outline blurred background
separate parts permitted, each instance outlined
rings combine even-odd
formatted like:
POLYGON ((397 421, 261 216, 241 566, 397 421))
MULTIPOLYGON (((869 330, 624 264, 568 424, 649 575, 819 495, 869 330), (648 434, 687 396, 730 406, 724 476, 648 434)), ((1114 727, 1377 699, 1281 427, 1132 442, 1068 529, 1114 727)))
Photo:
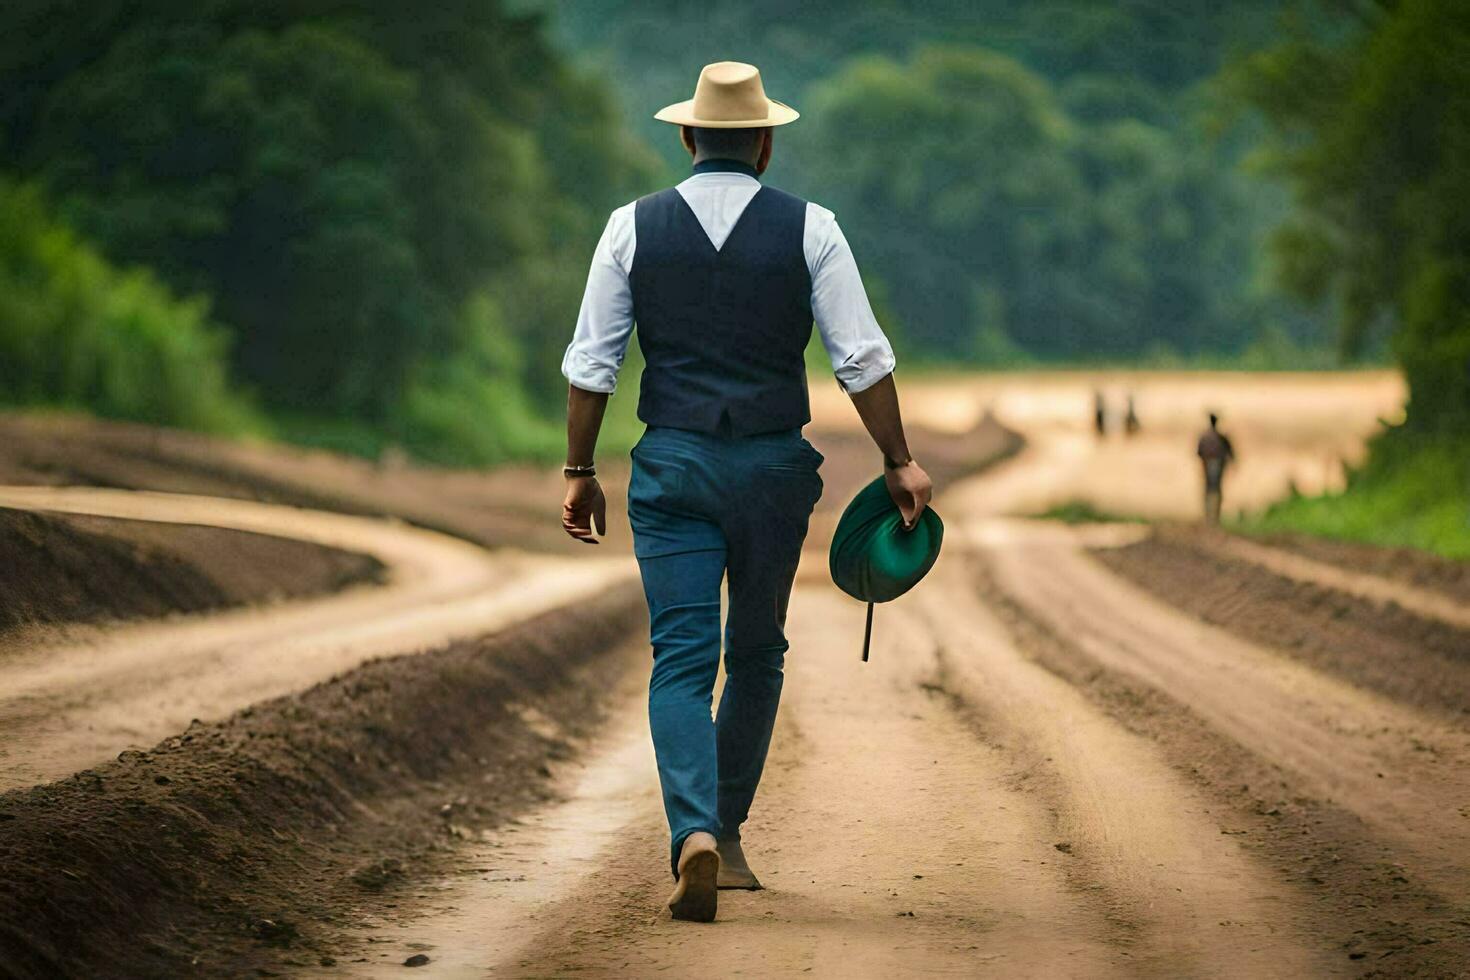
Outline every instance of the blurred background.
MULTIPOLYGON (((11 1, 0 12, 0 402, 470 468, 557 458, 562 451, 561 352, 570 337, 591 252, 611 208, 680 179, 688 167, 674 129, 651 121, 657 107, 687 97, 704 62, 736 58, 760 65, 769 94, 801 109, 802 121, 779 132, 770 182, 833 208, 849 236, 906 378, 967 372, 1401 369, 1410 398, 1354 468, 1345 493, 1289 497, 1251 520, 1470 557, 1470 7, 1459 0, 1135 0, 1124 2, 958 0, 717 4, 663 0, 451 0, 423 6, 360 0, 11 1)), ((614 404, 604 456, 635 438, 636 351, 614 404)))

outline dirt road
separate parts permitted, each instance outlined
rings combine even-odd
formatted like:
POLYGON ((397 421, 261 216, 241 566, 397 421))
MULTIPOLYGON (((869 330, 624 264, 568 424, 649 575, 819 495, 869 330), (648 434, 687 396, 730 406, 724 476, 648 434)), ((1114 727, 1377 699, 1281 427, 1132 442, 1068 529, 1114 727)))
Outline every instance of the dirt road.
POLYGON ((1290 900, 1209 816, 1209 804, 1139 739, 1117 729, 1064 683, 1022 658, 989 621, 967 636, 987 653, 981 664, 926 635, 927 616, 884 617, 872 664, 859 666, 860 609, 822 586, 805 586, 797 596, 789 690, 760 809, 746 835, 767 891, 723 895, 718 926, 694 935, 659 911, 670 882, 656 861, 664 829, 637 704, 629 706, 621 731, 572 786, 570 800, 509 833, 493 835, 463 859, 484 873, 443 886, 426 921, 372 928, 379 965, 364 964, 362 975, 383 976, 397 968, 403 950, 429 946, 447 976, 692 975, 714 964, 713 975, 975 976, 1286 975, 1322 972, 1326 964, 1291 918, 1290 900), (967 663, 961 690, 954 677, 956 657, 967 663))
MULTIPOLYGON (((915 595, 880 611, 873 663, 857 663, 862 609, 824 583, 824 555, 809 552, 793 606, 787 692, 770 765, 746 844, 767 891, 722 895, 720 922, 708 930, 670 922, 660 908, 670 884, 658 860, 664 832, 642 718, 641 671, 619 693, 620 718, 562 778, 563 800, 466 847, 456 872, 420 892, 413 909, 365 922, 349 975, 388 976, 415 950, 446 976, 1144 976, 1460 975, 1469 962, 1470 724, 1384 696, 1196 619, 1107 570, 1089 551, 1125 545, 1148 534, 1140 526, 1066 527, 1005 518, 1101 486, 1129 487, 1130 512, 1177 514, 1196 506, 1187 419, 1133 440, 1098 441, 1060 413, 1048 424, 1036 412, 1021 456, 949 490, 937 504, 950 521, 946 557, 915 595)), ((1451 629, 1464 629, 1463 608, 1442 594, 1253 544, 1235 544, 1233 557, 1352 602, 1392 602, 1451 629)), ((1364 437, 1381 407, 1343 385, 1340 400, 1283 424, 1281 439, 1249 441, 1255 468, 1236 490, 1254 502, 1315 465, 1293 449, 1316 424, 1327 442, 1364 437)))
MULTIPOLYGON (((535 730, 578 749, 545 763, 555 792, 539 806, 482 830, 450 823, 438 876, 406 880, 386 903, 334 903, 335 940, 318 967, 288 959, 293 974, 393 976, 419 956, 432 976, 832 976, 1215 977, 1464 975, 1470 950, 1470 708, 1454 701, 1470 652, 1464 605, 1443 591, 1258 543, 1211 539, 1182 566, 1186 590, 1211 590, 1223 565, 1290 598, 1306 588, 1299 624, 1372 619, 1422 626, 1434 649, 1397 649, 1392 682, 1360 667, 1379 647, 1352 648, 1327 629, 1309 651, 1268 628, 1210 624, 1122 573, 1106 556, 1138 547, 1150 534, 1143 525, 1068 526, 1013 517, 1079 499, 1122 513, 1192 517, 1199 503, 1191 441, 1205 405, 1222 407, 1243 459, 1226 493, 1238 506, 1333 483, 1403 392, 1390 375, 1297 379, 1066 376, 934 383, 919 390, 910 414, 961 431, 988 409, 1027 435, 1028 447, 1009 461, 950 487, 936 503, 948 522, 945 557, 916 593, 880 610, 872 663, 858 663, 863 608, 831 588, 819 548, 807 554, 792 606, 786 699, 746 846, 766 891, 722 894, 719 923, 707 928, 667 920, 663 822, 643 715, 647 661, 631 657, 603 699, 607 720, 590 733, 567 718, 526 714, 535 730), (1144 431, 1098 439, 1087 430, 1092 389, 1135 391, 1144 431)), ((405 645, 481 630, 537 602, 562 602, 633 574, 629 563, 485 553, 424 531, 240 502, 0 490, 0 504, 222 523, 369 551, 390 569, 390 586, 291 606, 111 632, 6 661, 0 718, 40 777, 167 728, 198 709, 220 712, 405 645), (58 740, 34 705, 96 732, 58 740), (147 733, 122 728, 122 717, 149 719, 147 733)))
POLYGON ((510 551, 490 552, 448 536, 391 522, 233 499, 88 488, 0 487, 0 506, 252 531, 370 553, 387 567, 386 584, 352 588, 328 597, 113 628, 74 628, 6 648, 0 660, 0 791, 57 779, 130 749, 145 749, 199 719, 214 720, 262 699, 305 688, 373 657, 437 646, 456 638, 475 636, 603 590, 631 575, 626 562, 593 558, 570 565, 556 559, 510 551))

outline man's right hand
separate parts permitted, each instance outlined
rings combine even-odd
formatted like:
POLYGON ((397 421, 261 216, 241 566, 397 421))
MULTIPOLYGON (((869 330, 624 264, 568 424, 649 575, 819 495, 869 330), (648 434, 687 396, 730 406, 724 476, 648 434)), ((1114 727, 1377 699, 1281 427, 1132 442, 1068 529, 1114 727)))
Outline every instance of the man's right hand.
POLYGON ((573 538, 588 544, 596 545, 600 543, 592 531, 595 524, 596 535, 606 534, 606 501, 602 490, 595 476, 568 477, 562 517, 564 530, 573 538))
POLYGON ((932 497, 932 482, 929 476, 916 462, 910 460, 902 466, 885 468, 885 481, 891 498, 900 511, 905 529, 911 530, 932 497))

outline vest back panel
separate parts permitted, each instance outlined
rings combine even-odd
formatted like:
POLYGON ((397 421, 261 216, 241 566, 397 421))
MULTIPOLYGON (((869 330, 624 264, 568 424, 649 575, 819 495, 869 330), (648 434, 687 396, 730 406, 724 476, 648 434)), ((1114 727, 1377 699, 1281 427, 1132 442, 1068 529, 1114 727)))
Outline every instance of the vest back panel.
POLYGON ((630 278, 635 323, 646 365, 642 378, 639 417, 648 425, 745 435, 802 427, 810 418, 803 356, 812 330, 811 283, 803 247, 806 201, 764 186, 750 201, 721 248, 716 250, 680 192, 672 188, 641 199, 635 205, 636 248, 630 278))

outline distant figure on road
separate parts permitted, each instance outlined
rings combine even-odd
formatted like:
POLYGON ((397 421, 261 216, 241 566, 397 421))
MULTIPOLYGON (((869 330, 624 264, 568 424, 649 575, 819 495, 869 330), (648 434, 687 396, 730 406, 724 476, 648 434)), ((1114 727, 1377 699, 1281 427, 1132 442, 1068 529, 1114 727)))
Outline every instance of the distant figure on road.
POLYGON ((1094 395, 1094 422, 1096 434, 1100 437, 1106 434, 1106 402, 1102 390, 1096 389, 1094 395))
POLYGON ((1205 519, 1208 524, 1218 525, 1221 513, 1223 476, 1227 467, 1234 459, 1233 447, 1228 437, 1218 430, 1218 416, 1212 412, 1209 416, 1209 427, 1201 436, 1198 443, 1197 453, 1202 462, 1204 475, 1205 491, 1204 501, 1205 519))
POLYGON ((1124 428, 1126 433, 1131 436, 1137 433, 1142 425, 1136 413, 1134 395, 1130 392, 1127 396, 1127 403, 1124 428))
POLYGON ((717 888, 760 888, 742 850, 741 832, 763 771, 783 681, 786 612, 811 513, 824 486, 817 470, 823 458, 801 435, 809 416, 804 354, 814 321, 837 376, 881 453, 888 493, 910 527, 930 501, 931 480, 908 453, 893 376, 894 354, 872 311, 851 251, 831 211, 760 183, 773 152, 773 127, 795 121, 797 112, 765 96, 759 72, 751 65, 724 61, 704 67, 692 100, 664 108, 654 118, 677 125, 693 163, 692 177, 613 212, 595 252, 577 325, 561 367, 569 382, 567 483, 562 522, 571 537, 593 545, 606 527, 606 504, 592 462, 599 429, 635 324, 645 360, 637 415, 648 427, 634 450, 627 498, 634 548, 649 609, 653 657, 648 714, 671 837, 669 861, 677 883, 668 904, 674 919, 711 921, 716 915, 717 888), (724 641, 726 681, 715 719, 711 717, 712 691, 721 657, 721 583, 729 586, 724 641))

